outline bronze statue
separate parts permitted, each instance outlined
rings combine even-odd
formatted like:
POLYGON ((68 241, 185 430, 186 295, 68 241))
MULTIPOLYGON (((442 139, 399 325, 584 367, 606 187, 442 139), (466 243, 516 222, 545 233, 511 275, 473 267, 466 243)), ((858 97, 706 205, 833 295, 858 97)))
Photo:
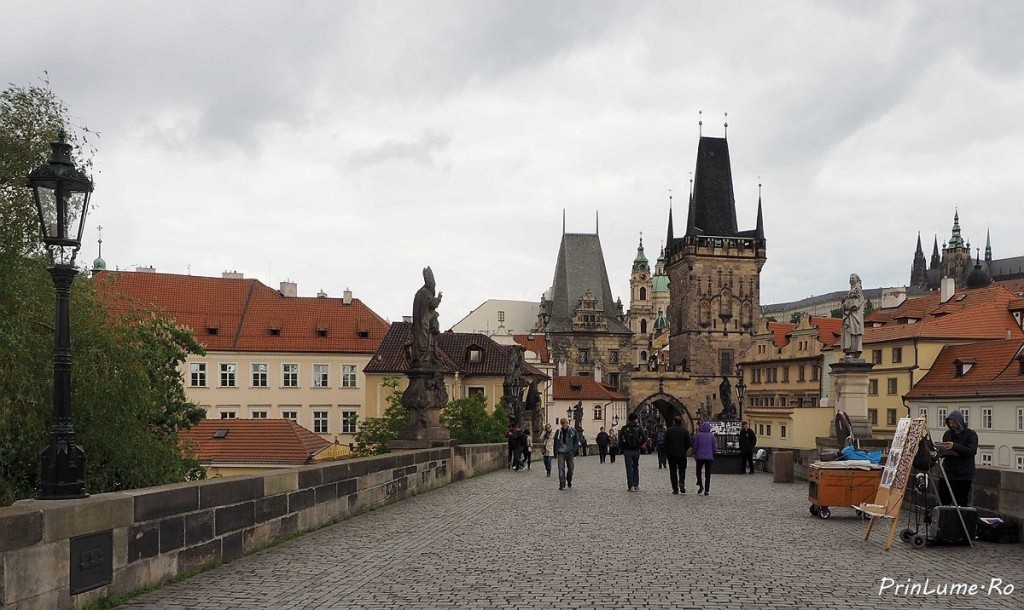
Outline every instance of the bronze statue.
POLYGON ((578 401, 573 407, 574 427, 577 429, 582 429, 583 409, 582 405, 582 401, 578 401))
POLYGON ((525 407, 527 411, 534 411, 540 408, 541 402, 541 396, 538 387, 539 381, 535 379, 536 380, 531 381, 526 396, 525 407))
POLYGON ((727 413, 730 409, 732 404, 731 397, 731 385, 727 376, 723 374, 719 389, 720 398, 722 405, 722 411, 727 413))
POLYGON ((419 289, 414 297, 413 312, 412 345, 410 363, 413 368, 432 368, 440 364, 436 352, 436 336, 440 333, 437 309, 441 301, 443 293, 438 293, 435 298, 435 282, 431 267, 423 268, 424 286, 419 289))

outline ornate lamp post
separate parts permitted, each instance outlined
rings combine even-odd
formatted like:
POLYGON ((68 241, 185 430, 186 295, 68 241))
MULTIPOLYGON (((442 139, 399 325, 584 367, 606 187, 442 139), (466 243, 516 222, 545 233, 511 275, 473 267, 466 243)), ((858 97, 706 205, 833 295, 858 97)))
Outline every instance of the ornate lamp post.
POLYGON ((746 386, 744 382, 742 371, 738 366, 736 372, 738 379, 736 389, 738 400, 739 419, 743 421, 743 400, 745 393, 746 386))
POLYGON ((52 143, 52 156, 48 163, 30 172, 27 178, 27 186, 32 188, 41 226, 43 240, 52 263, 48 269, 54 282, 56 297, 56 311, 54 361, 54 411, 50 429, 50 443, 41 456, 41 480, 36 496, 40 500, 85 498, 85 451, 75 442, 71 401, 71 366, 69 304, 71 286, 77 271, 74 267, 74 260, 80 245, 93 184, 89 178, 74 168, 71 158, 71 146, 62 130, 57 141, 52 143))

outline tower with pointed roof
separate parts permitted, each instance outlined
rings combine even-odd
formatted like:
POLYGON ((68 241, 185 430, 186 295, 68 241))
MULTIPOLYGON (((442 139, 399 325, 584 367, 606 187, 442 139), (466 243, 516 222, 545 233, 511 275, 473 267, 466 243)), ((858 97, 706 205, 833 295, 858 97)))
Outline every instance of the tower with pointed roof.
POLYGON ((766 248, 761 201, 759 196, 755 229, 740 231, 738 227, 728 143, 726 139, 702 136, 699 140, 692 192, 688 208, 686 231, 682 237, 671 237, 665 251, 667 276, 671 286, 671 300, 668 310, 670 361, 674 369, 689 372, 694 397, 700 397, 717 386, 723 374, 733 377, 737 358, 749 348, 752 334, 760 319, 760 272, 766 260, 766 248))
POLYGON ((927 284, 928 280, 927 273, 928 271, 921 242, 920 231, 918 234, 917 245, 912 266, 911 274, 910 285, 927 290, 927 284))
MULTIPOLYGON (((558 376, 579 375, 592 377, 604 384, 623 389, 627 388, 630 368, 629 357, 631 332, 626 324, 620 301, 613 300, 600 241, 598 234, 563 233, 551 288, 542 298, 539 330, 547 336, 552 361, 556 363, 558 376)), ((650 269, 640 246, 636 263, 638 268, 650 269)))
MULTIPOLYGON (((983 258, 979 250, 976 258, 971 254, 970 243, 963 239, 958 210, 954 214, 953 225, 949 241, 942 246, 941 257, 936 235, 930 262, 925 281, 921 283, 917 265, 918 255, 915 251, 915 261, 911 276, 911 284, 929 290, 939 290, 942 278, 949 277, 954 280, 956 291, 979 287, 990 281, 999 282, 1024 278, 1024 255, 1001 259, 993 259, 990 229, 986 231, 986 240, 983 258)), ((920 240, 917 249, 920 250, 920 240)))

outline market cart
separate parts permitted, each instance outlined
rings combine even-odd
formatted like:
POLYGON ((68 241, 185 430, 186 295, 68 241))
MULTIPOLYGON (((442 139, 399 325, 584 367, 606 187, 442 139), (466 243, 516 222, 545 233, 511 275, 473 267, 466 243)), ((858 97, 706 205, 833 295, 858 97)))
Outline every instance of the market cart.
POLYGON ((811 504, 809 508, 811 514, 827 520, 831 515, 830 507, 839 506, 848 506, 854 508, 860 517, 861 511, 857 508, 860 504, 874 500, 882 475, 883 467, 861 460, 814 462, 809 466, 809 484, 808 499, 811 504))

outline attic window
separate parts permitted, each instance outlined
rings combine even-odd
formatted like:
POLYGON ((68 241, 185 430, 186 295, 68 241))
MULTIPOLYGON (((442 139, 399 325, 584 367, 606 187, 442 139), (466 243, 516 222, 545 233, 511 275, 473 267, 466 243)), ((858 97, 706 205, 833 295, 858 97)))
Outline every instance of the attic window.
POLYGON ((570 389, 574 391, 578 391, 582 390, 582 384, 578 382, 572 381, 574 382, 570 382, 570 389))
POLYGON ((272 327, 268 329, 269 334, 273 336, 279 336, 280 334, 281 329, 278 327, 272 327))
POLYGON ((318 337, 327 337, 329 331, 325 328, 318 328, 316 331, 318 337))
POLYGON ((229 429, 218 429, 213 433, 212 438, 215 439, 221 439, 226 438, 229 433, 229 429))
POLYGON ((207 319, 205 326, 206 330, 209 335, 217 335, 219 330, 219 322, 214 319, 207 319))
POLYGON ((358 338, 369 338, 369 331, 365 330, 361 330, 357 331, 358 338))
POLYGON ((483 350, 479 348, 474 347, 467 350, 467 361, 471 363, 479 363, 483 361, 483 350))
POLYGON ((976 360, 972 359, 958 359, 954 361, 956 369, 956 376, 961 377, 967 374, 976 363, 976 360))

